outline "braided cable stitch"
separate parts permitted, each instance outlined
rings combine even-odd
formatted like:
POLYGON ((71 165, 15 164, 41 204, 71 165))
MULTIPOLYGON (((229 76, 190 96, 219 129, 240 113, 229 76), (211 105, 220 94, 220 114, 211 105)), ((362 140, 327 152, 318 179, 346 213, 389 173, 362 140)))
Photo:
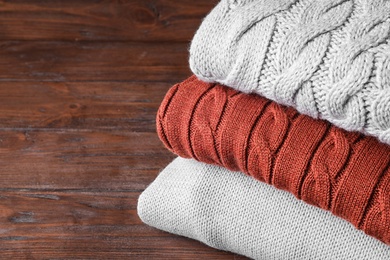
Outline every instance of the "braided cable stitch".
POLYGON ((377 137, 381 141, 390 145, 390 0, 384 0, 255 0, 222 0, 204 20, 194 37, 190 49, 190 67, 196 76, 206 82, 220 83, 247 93, 256 93, 284 105, 292 106, 302 113, 312 117, 324 119, 348 131, 357 131, 377 137))
POLYGON ((164 100, 157 115, 157 131, 161 139, 171 151, 182 157, 195 159, 199 161, 221 166, 234 171, 241 171, 261 181, 271 184, 279 189, 286 190, 310 204, 323 208, 348 221, 358 228, 390 245, 390 146, 380 143, 377 139, 354 132, 348 132, 323 120, 315 119, 299 113, 294 109, 283 106, 257 95, 249 95, 218 84, 204 83, 193 76, 182 83, 175 85, 164 100))

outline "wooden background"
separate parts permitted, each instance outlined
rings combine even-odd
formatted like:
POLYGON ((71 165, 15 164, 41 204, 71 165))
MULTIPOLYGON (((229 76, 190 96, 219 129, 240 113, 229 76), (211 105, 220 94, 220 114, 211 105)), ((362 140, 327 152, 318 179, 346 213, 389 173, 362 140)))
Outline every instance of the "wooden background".
POLYGON ((160 170, 174 158, 161 144, 155 132, 155 116, 158 106, 169 87, 191 75, 187 64, 189 43, 202 18, 216 5, 217 0, 120 0, 114 1, 92 0, 0 0, 0 255, 1 259, 229 259, 245 259, 235 255, 215 250, 195 241, 165 233, 142 224, 136 213, 137 197, 155 178, 160 170))

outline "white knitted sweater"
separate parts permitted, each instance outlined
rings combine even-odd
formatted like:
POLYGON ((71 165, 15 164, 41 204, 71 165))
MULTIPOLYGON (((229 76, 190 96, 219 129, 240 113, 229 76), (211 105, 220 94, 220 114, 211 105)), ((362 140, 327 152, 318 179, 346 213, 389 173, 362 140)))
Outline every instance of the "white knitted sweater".
POLYGON ((291 194, 256 180, 240 172, 233 172, 221 167, 205 164, 190 159, 176 158, 141 195, 138 202, 138 213, 141 219, 147 224, 166 231, 199 240, 208 245, 216 248, 241 254, 255 259, 272 260, 381 260, 390 259, 390 247, 358 230, 344 220, 333 215, 329 212, 307 204, 297 199, 291 194))
POLYGON ((190 50, 190 68, 201 79, 208 82, 218 82, 248 93, 254 92, 285 105, 294 106, 299 111, 312 117, 325 119, 338 126, 347 130, 359 131, 376 137, 383 142, 390 144, 390 0, 222 0, 205 19, 193 39, 190 50))

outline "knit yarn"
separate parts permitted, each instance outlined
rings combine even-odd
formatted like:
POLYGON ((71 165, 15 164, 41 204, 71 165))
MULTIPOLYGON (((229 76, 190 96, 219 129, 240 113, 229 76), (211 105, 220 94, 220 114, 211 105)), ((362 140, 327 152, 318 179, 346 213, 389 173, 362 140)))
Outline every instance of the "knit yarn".
POLYGON ((334 214, 347 220, 358 228, 390 245, 390 146, 380 143, 377 139, 354 132, 348 132, 325 121, 312 118, 298 113, 295 109, 283 106, 258 95, 249 95, 221 85, 203 82, 193 76, 182 83, 176 85, 169 90, 160 107, 157 116, 157 130, 160 138, 168 149, 182 157, 195 159, 210 164, 219 165, 231 170, 244 172, 261 181, 271 184, 280 189, 286 190, 308 203, 330 211, 334 214))
POLYGON ((382 260, 390 259, 390 247, 356 229, 349 223, 335 216, 328 212, 299 201, 290 194, 258 181, 240 172, 233 172, 221 167, 201 163, 191 159, 177 158, 162 171, 157 178, 141 195, 138 201, 138 213, 143 222, 159 229, 198 240, 212 247, 222 250, 229 251, 244 255, 254 259, 267 260, 382 260))
POLYGON ((382 142, 390 144, 390 1, 385 0, 222 0, 205 19, 193 39, 190 50, 190 68, 201 79, 208 82, 218 82, 247 93, 257 93, 279 103, 294 107, 301 113, 326 120, 348 131, 357 131, 377 137, 382 142))

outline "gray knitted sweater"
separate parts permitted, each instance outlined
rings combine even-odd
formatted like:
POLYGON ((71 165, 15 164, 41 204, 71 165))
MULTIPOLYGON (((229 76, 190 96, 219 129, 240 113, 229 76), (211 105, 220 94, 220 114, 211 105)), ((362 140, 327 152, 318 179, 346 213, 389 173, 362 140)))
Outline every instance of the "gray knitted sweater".
POLYGON ((201 79, 208 82, 218 82, 248 93, 257 93, 282 104, 292 106, 302 113, 318 118, 325 119, 338 126, 350 131, 359 131, 376 137, 383 142, 390 144, 390 0, 222 0, 205 19, 193 39, 190 50, 190 68, 201 79))
POLYGON ((349 223, 325 210, 309 205, 297 199, 291 194, 254 179, 240 172, 233 172, 221 167, 206 164, 190 159, 177 158, 161 172, 157 178, 141 195, 138 202, 137 212, 142 220, 147 224, 172 233, 196 239, 216 248, 241 254, 255 259, 268 260, 390 260, 390 247, 357 229, 349 223))

